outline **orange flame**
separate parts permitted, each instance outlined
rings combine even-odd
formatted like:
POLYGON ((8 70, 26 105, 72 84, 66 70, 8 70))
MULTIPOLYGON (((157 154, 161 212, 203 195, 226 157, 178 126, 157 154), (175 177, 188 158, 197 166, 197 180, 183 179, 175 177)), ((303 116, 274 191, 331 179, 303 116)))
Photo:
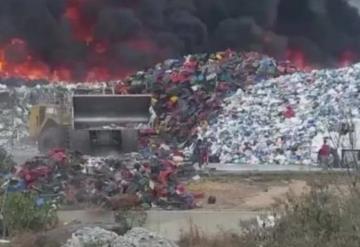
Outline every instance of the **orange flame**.
POLYGON ((349 50, 346 50, 342 52, 339 57, 338 62, 339 67, 344 67, 348 66, 356 61, 356 57, 357 57, 355 53, 354 53, 349 50))
MULTIPOLYGON (((89 20, 81 11, 83 5, 88 0, 68 0, 66 9, 63 15, 69 22, 73 34, 75 39, 80 42, 87 45, 88 49, 92 51, 85 61, 85 65, 87 70, 80 79, 88 81, 98 81, 116 79, 124 77, 134 72, 133 69, 120 67, 111 69, 106 68, 107 60, 107 53, 109 49, 109 44, 105 41, 95 40, 93 34, 95 20, 89 20)), ((13 38, 5 44, 0 44, 0 78, 14 77, 33 80, 38 79, 43 79, 51 81, 69 81, 74 80, 73 68, 60 64, 50 66, 43 61, 32 52, 28 48, 26 41, 18 38, 13 38)), ((136 40, 127 41, 128 49, 133 49, 147 53, 155 53, 158 55, 161 51, 152 41, 146 40, 136 40)))
POLYGON ((93 25, 90 25, 92 24, 86 22, 80 11, 81 7, 82 3, 83 5, 84 0, 70 0, 67 7, 64 15, 69 21, 76 39, 80 41, 84 42, 88 45, 90 45, 94 40, 94 38, 92 33, 93 25))
POLYGON ((286 59, 290 61, 299 69, 305 71, 309 71, 313 69, 313 67, 309 64, 305 55, 300 49, 288 49, 286 52, 286 59))

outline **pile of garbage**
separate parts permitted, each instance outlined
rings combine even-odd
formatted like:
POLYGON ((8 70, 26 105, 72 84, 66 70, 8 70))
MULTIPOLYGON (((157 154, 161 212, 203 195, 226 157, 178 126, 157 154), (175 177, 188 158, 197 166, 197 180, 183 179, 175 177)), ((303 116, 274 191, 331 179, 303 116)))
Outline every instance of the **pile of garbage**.
POLYGON ((360 115, 359 109, 360 101, 360 63, 350 67, 334 70, 320 70, 309 73, 296 73, 269 80, 265 80, 249 86, 246 90, 239 89, 236 94, 225 99, 222 112, 215 121, 205 130, 200 130, 199 135, 211 142, 211 154, 220 158, 221 163, 254 164, 300 164, 311 165, 316 164, 314 157, 318 150, 314 145, 313 139, 319 135, 324 136, 337 131, 339 124, 346 120, 359 119, 360 115))
POLYGON ((76 206, 91 205, 105 206, 114 210, 133 208, 135 207, 148 208, 156 206, 169 209, 190 209, 196 207, 195 199, 199 196, 187 191, 183 182, 188 179, 189 174, 193 176, 194 170, 183 162, 178 153, 173 159, 161 159, 156 156, 146 158, 138 153, 123 154, 117 157, 90 157, 75 153, 69 153, 61 149, 55 149, 50 152, 48 156, 38 156, 26 162, 12 171, 12 182, 8 189, 10 191, 35 191, 45 199, 56 199, 65 205, 72 205, 76 206))
POLYGON ((122 247, 141 247, 145 246, 152 247, 175 247, 178 245, 174 242, 169 240, 162 237, 143 228, 134 228, 129 231, 124 235, 120 236, 113 232, 105 230, 101 228, 97 227, 86 227, 77 231, 76 231, 63 247, 72 247, 95 246, 122 247))
POLYGON ((14 138, 12 130, 15 123, 13 122, 14 118, 14 114, 16 112, 12 110, 14 109, 10 106, 10 93, 8 89, 3 85, 0 85, 0 114, 1 118, 0 127, 0 146, 4 145, 6 143, 10 140, 14 138))
POLYGON ((227 96, 232 95, 239 88, 245 88, 262 80, 277 77, 281 75, 297 71, 296 68, 289 63, 283 62, 278 62, 264 55, 257 53, 239 53, 229 50, 212 54, 204 54, 190 55, 178 60, 168 60, 145 72, 140 72, 126 79, 125 84, 128 88, 121 87, 121 92, 140 93, 151 92, 154 96, 154 108, 157 114, 160 123, 159 127, 160 133, 165 133, 167 138, 172 142, 181 143, 188 141, 191 136, 196 133, 196 127, 207 124, 208 121, 214 121, 221 107, 222 99, 227 96))
POLYGON ((21 84, 18 80, 0 80, 0 84, 7 83, 2 88, 12 92, 12 98, 11 109, 0 116, 0 132, 8 134, 8 139, 20 140, 27 137, 27 120, 30 107, 35 104, 53 104, 66 103, 70 105, 70 97, 73 92, 90 89, 95 93, 103 93, 106 87, 112 87, 112 91, 117 94, 150 93, 154 95, 153 99, 154 109, 158 118, 154 125, 158 127, 159 132, 164 133, 163 137, 171 142, 182 143, 188 140, 196 131, 197 126, 205 124, 209 121, 213 122, 221 108, 222 99, 236 92, 237 88, 244 88, 248 85, 255 84, 263 80, 294 72, 298 70, 288 62, 278 62, 264 55, 256 53, 238 53, 227 49, 227 51, 210 54, 201 54, 191 55, 178 59, 170 59, 146 71, 139 72, 121 81, 114 81, 94 83, 68 83, 46 84, 42 81, 28 82, 22 82, 22 86, 16 87, 10 83, 21 84))

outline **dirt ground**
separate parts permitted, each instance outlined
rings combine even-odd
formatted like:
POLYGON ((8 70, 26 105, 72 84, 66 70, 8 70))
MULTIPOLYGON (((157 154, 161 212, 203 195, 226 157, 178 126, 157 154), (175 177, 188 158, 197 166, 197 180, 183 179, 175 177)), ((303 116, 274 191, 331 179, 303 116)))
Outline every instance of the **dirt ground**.
POLYGON ((205 193, 205 197, 199 200, 202 209, 223 210, 235 210, 256 211, 269 209, 273 206, 277 199, 284 199, 287 193, 291 191, 297 195, 304 193, 309 190, 307 179, 297 178, 267 177, 257 176, 252 177, 245 177, 237 178, 233 177, 211 178, 201 179, 201 181, 189 183, 188 188, 193 192, 201 192, 205 193), (208 204, 207 200, 209 196, 216 196, 216 204, 208 204))

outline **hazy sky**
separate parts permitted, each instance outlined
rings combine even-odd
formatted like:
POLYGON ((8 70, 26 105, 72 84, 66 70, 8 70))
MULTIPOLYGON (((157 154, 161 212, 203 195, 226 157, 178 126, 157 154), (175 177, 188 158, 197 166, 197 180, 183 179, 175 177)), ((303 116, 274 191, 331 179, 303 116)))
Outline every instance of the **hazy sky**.
POLYGON ((360 10, 360 0, 348 0, 350 4, 356 7, 360 10))

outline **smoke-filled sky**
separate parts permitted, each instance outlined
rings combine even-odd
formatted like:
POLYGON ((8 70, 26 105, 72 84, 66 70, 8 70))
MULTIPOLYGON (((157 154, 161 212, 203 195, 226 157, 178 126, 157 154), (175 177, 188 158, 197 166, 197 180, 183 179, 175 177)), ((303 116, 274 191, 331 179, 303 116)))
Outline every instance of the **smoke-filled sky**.
POLYGON ((263 52, 278 57, 296 57, 299 53, 303 54, 306 62, 318 65, 334 65, 340 60, 356 60, 360 50, 360 18, 357 10, 349 5, 346 0, 30 0, 0 0, 0 42, 6 64, 2 66, 0 61, 0 72, 16 64, 28 65, 39 64, 48 66, 47 70, 70 70, 71 78, 83 78, 89 75, 89 70, 94 74, 105 74, 111 77, 119 77, 133 70, 145 68, 167 57, 174 57, 189 53, 222 50, 229 48, 248 51, 253 50, 263 52))
POLYGON ((348 0, 348 1, 350 4, 351 5, 357 8, 359 12, 360 10, 360 1, 356 0, 348 0))

